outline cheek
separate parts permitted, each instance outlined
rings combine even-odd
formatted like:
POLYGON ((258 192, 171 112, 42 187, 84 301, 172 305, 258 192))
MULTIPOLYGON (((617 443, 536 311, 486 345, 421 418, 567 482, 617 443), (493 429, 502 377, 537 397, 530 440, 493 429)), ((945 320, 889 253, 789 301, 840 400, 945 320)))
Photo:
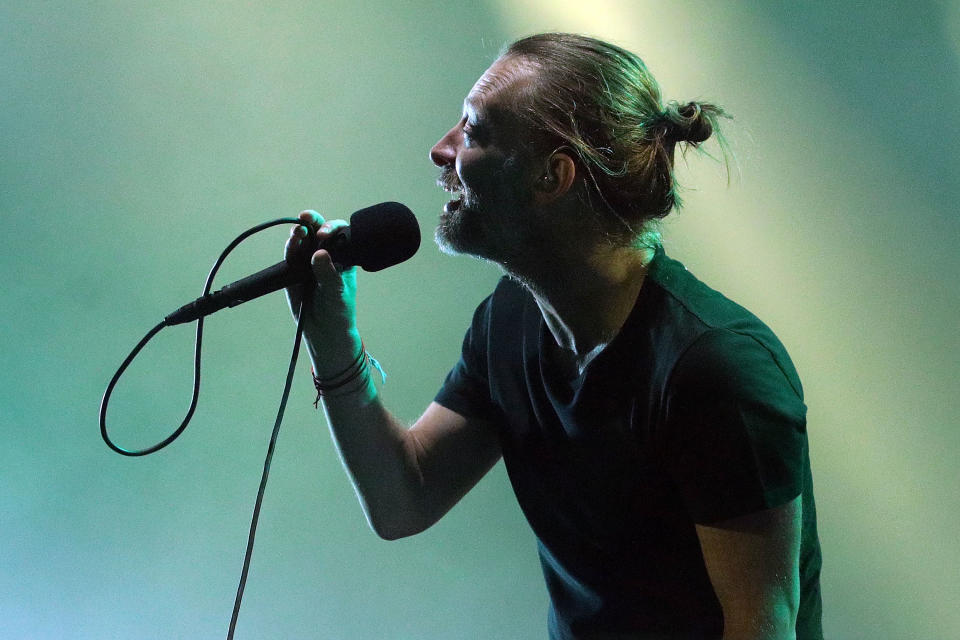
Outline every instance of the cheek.
POLYGON ((466 190, 474 190, 483 185, 488 175, 488 168, 484 166, 486 164, 482 158, 475 158, 468 155, 462 155, 458 158, 457 167, 457 172, 463 186, 466 190))
POLYGON ((457 170, 465 191, 471 191, 487 197, 496 199, 504 197, 515 189, 515 177, 508 167, 504 156, 498 154, 479 157, 464 157, 458 165, 457 170))

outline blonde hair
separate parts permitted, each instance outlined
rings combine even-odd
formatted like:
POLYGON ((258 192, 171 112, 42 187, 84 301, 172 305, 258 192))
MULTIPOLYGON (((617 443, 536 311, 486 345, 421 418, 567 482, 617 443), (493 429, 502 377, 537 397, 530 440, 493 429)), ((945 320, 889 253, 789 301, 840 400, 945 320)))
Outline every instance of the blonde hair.
POLYGON ((639 57, 616 45, 581 35, 561 33, 544 33, 520 39, 507 47, 502 57, 517 57, 532 73, 532 81, 526 85, 516 104, 518 117, 537 134, 533 142, 541 152, 566 146, 577 156, 589 179, 587 197, 598 196, 603 204, 593 209, 609 211, 613 216, 610 232, 632 242, 650 230, 650 222, 664 217, 680 204, 673 171, 675 150, 679 142, 695 148, 715 134, 726 156, 728 149, 718 126, 719 117, 730 117, 722 108, 709 102, 663 103, 659 86, 639 57))

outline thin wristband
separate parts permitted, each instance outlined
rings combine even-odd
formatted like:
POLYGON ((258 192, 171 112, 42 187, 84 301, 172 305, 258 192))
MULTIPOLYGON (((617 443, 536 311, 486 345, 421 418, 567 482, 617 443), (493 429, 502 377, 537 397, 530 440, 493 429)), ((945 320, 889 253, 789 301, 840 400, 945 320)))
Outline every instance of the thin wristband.
POLYGON ((311 366, 311 370, 315 385, 320 385, 324 387, 331 387, 335 388, 343 378, 351 374, 355 368, 360 367, 366 354, 365 346, 361 340, 361 348, 357 357, 353 360, 351 364, 342 371, 328 378, 322 379, 318 377, 311 366))
POLYGON ((322 397, 329 396, 349 395, 362 389, 365 385, 359 385, 344 392, 335 394, 330 392, 339 390, 356 381, 368 371, 366 365, 368 360, 380 374, 382 382, 386 381, 386 374, 379 362, 366 351, 365 346, 361 340, 361 350, 354 362, 343 371, 328 379, 324 380, 317 377, 315 371, 311 368, 312 376, 317 395, 314 401, 314 407, 317 408, 322 397))

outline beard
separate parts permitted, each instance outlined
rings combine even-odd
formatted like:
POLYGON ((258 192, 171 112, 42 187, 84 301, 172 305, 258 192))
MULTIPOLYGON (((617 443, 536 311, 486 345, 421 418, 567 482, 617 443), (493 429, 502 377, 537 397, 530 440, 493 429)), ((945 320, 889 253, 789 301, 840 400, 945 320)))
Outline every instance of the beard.
POLYGON ((460 198, 448 202, 440 215, 434 236, 440 250, 449 255, 470 255, 504 265, 511 260, 512 252, 522 248, 529 230, 524 228, 531 222, 528 211, 530 194, 521 193, 517 177, 509 173, 513 163, 508 162, 500 180, 485 186, 483 195, 461 183, 452 167, 445 167, 436 183, 447 190, 460 192, 460 198))
POLYGON ((469 225, 464 223, 464 215, 466 207, 464 201, 463 188, 453 167, 448 165, 443 167, 440 175, 437 180, 437 185, 447 192, 454 193, 459 192, 459 197, 448 202, 442 209, 434 235, 435 241, 442 252, 451 255, 470 253, 469 249, 475 242, 477 233, 468 229, 469 225))
POLYGON ((469 203, 465 196, 458 200, 454 200, 447 204, 440 216, 435 232, 435 241, 442 252, 451 255, 459 255, 464 254, 483 257, 486 233, 480 224, 484 214, 469 203))

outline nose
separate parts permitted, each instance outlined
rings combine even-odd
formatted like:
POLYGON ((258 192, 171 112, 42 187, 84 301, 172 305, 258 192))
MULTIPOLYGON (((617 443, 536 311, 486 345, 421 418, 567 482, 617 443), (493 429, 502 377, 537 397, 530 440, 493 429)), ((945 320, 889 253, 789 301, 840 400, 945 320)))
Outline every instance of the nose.
POLYGON ((434 145, 430 151, 430 159, 436 166, 441 167, 449 165, 455 162, 456 158, 456 139, 459 128, 455 127, 449 131, 434 145))

